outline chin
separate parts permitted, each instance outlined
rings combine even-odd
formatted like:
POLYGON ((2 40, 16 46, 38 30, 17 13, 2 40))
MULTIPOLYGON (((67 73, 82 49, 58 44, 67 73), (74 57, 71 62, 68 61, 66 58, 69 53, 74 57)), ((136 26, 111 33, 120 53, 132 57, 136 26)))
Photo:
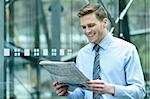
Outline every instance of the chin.
POLYGON ((90 40, 91 43, 96 43, 96 41, 90 40))
POLYGON ((92 43, 96 43, 97 42, 97 38, 93 37, 92 38, 88 38, 88 40, 92 43))

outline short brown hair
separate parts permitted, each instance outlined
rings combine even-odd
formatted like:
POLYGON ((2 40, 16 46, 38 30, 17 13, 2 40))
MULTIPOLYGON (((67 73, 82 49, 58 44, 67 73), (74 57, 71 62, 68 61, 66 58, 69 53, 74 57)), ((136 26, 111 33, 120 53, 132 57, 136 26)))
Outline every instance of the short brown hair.
POLYGON ((92 4, 88 4, 86 5, 79 10, 78 15, 80 17, 81 17, 88 14, 95 13, 95 14, 97 18, 97 19, 102 20, 105 18, 107 18, 107 14, 105 10, 101 5, 97 4, 93 5, 92 4))

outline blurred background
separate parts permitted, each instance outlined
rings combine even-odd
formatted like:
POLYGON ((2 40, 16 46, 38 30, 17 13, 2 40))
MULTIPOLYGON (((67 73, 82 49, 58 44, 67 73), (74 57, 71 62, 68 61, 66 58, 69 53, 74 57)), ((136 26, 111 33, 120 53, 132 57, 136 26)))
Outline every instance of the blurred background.
POLYGON ((150 99, 150 0, 0 0, 0 41, 1 39, 0 46, 0 99, 66 99, 66 97, 59 97, 53 89, 51 80, 48 71, 38 65, 40 60, 70 61, 75 61, 76 56, 80 48, 87 44, 88 42, 79 24, 79 19, 77 15, 78 10, 84 5, 88 3, 98 3, 102 5, 107 10, 109 19, 109 31, 115 36, 123 39, 136 45, 139 53, 144 74, 147 94, 145 99, 150 99))

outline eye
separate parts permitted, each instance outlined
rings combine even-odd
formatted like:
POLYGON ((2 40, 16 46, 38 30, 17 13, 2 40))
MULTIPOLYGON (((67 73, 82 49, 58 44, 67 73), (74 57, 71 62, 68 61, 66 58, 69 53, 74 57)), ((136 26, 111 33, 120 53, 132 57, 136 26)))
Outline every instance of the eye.
POLYGON ((86 26, 82 26, 82 29, 86 29, 86 26))

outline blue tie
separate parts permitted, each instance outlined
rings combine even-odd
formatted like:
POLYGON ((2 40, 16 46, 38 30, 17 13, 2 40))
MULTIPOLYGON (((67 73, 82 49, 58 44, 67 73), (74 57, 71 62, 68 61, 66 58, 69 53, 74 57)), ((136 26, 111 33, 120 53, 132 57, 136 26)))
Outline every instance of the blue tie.
MULTIPOLYGON (((93 48, 95 51, 95 56, 93 70, 93 80, 100 79, 101 79, 100 74, 99 75, 101 68, 100 67, 100 63, 99 56, 100 58, 99 51, 100 47, 97 43, 93 48)), ((94 93, 93 94, 93 99, 100 99, 100 96, 102 95, 94 93)))

